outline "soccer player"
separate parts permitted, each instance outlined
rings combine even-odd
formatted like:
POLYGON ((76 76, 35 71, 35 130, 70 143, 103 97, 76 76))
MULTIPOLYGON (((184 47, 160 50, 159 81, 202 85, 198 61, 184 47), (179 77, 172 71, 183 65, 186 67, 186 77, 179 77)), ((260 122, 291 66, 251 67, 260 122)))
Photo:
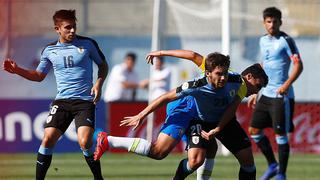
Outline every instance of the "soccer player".
MULTIPOLYGON (((188 114, 189 111, 194 110, 194 102, 192 97, 185 97, 172 102, 167 104, 166 118, 165 123, 162 127, 156 141, 151 143, 143 139, 139 140, 141 144, 150 145, 147 149, 147 153, 140 153, 140 155, 147 156, 151 158, 160 160, 166 157, 174 148, 180 141, 185 131, 189 125, 191 118, 188 114)), ((204 72, 205 57, 195 52, 187 50, 164 50, 160 51, 155 51, 148 54, 146 58, 149 63, 153 64, 153 60, 156 58, 159 58, 163 56, 171 56, 181 58, 192 61, 194 63, 204 72)), ((217 147, 213 145, 210 151, 213 153, 208 153, 203 168, 199 168, 198 173, 199 179, 206 179, 202 177, 210 178, 210 173, 213 167, 214 163, 214 159, 216 152, 217 147)), ((131 143, 133 138, 119 137, 108 136, 110 146, 115 148, 127 147, 121 144, 131 143)), ((100 148, 101 147, 106 148, 102 146, 99 146, 100 140, 105 138, 106 134, 102 133, 98 135, 98 142, 96 152, 96 159, 100 159, 100 158, 105 150, 100 148)))
MULTIPOLYGON (((228 75, 229 58, 218 53, 211 53, 206 59, 206 73, 207 77, 202 78, 193 82, 186 83, 180 87, 169 92, 153 101, 150 105, 137 115, 132 117, 126 117, 121 123, 121 125, 134 126, 135 129, 148 114, 155 110, 162 105, 168 102, 181 98, 185 97, 200 98, 210 100, 205 103, 201 103, 201 108, 205 114, 209 112, 213 114, 217 112, 214 108, 213 101, 209 98, 201 95, 206 91, 202 91, 194 96, 183 95, 180 98, 176 92, 179 91, 190 86, 199 86, 195 89, 207 89, 209 97, 213 94, 215 94, 217 90, 210 89, 214 84, 219 88, 223 89, 219 92, 219 96, 225 97, 225 100, 222 106, 227 106, 232 98, 236 96, 237 91, 233 90, 230 94, 226 89, 221 88, 227 83, 226 75, 228 75), (216 66, 215 63, 228 63, 225 68, 211 68, 216 66), (204 106, 208 106, 208 108, 204 110, 204 106), (215 92, 210 94, 210 90, 215 92), (220 76, 220 79, 214 76, 220 76), (216 70, 220 72, 212 72, 216 70), (226 62, 224 62, 226 58, 226 62)), ((102 152, 108 149, 108 145, 114 148, 120 148, 127 149, 131 152, 150 157, 150 151, 152 155, 152 145, 148 142, 139 138, 124 138, 108 136, 105 134, 101 134, 103 138, 99 138, 103 143, 98 142, 98 146, 96 152, 100 157, 102 152), (122 141, 120 146, 120 141, 122 141)), ((264 81, 264 78, 254 78, 250 72, 243 77, 247 80, 242 81, 241 76, 236 76, 230 79, 230 80, 239 82, 236 86, 238 87, 244 83, 247 84, 249 94, 256 92, 264 81)), ((187 109, 183 109, 186 113, 178 119, 176 119, 176 123, 187 120, 188 121, 202 116, 203 115, 198 116, 199 106, 192 104, 187 109)), ((167 120, 163 127, 169 132, 179 132, 172 128, 180 129, 180 136, 183 134, 185 129, 174 124, 169 124, 167 120)), ((180 114, 172 112, 172 115, 180 114)), ((168 133, 168 137, 174 135, 168 133)), ((232 85, 230 85, 227 89, 230 89, 232 85)), ((188 101, 192 103, 197 101, 188 101)), ((162 149, 159 145, 157 148, 162 149)), ((225 120, 222 126, 224 126, 225 120)), ((158 137, 157 141, 160 141, 158 137)), ((241 92, 245 94, 244 91, 241 92)))
POLYGON ((261 96, 258 100, 255 94, 248 102, 248 106, 255 106, 252 119, 251 126, 249 129, 251 136, 266 158, 268 163, 268 168, 260 179, 263 180, 267 180, 276 175, 275 180, 281 180, 286 179, 286 172, 290 150, 287 134, 294 129, 292 120, 294 107, 294 96, 292 84, 299 76, 303 69, 303 67, 298 50, 293 39, 285 33, 279 30, 282 23, 281 18, 281 11, 274 7, 268 7, 263 12, 263 21, 267 34, 260 38, 260 46, 263 62, 261 63, 270 80, 266 88, 265 88, 260 92, 261 96), (263 132, 263 128, 272 127, 276 135, 276 143, 278 144, 279 164, 276 160, 272 148, 268 139, 263 132), (289 77, 288 74, 291 61, 294 65, 289 77))
POLYGON ((36 70, 28 70, 18 66, 15 61, 8 59, 3 62, 3 69, 11 73, 19 75, 29 80, 39 82, 43 80, 51 68, 53 68, 56 80, 57 88, 57 94, 55 99, 52 103, 50 112, 46 120, 44 134, 41 145, 38 151, 36 166, 36 180, 43 180, 51 163, 53 150, 58 140, 64 133, 74 118, 78 137, 78 142, 82 150, 87 163, 94 175, 94 179, 99 180, 103 179, 101 172, 100 162, 93 159, 92 143, 92 137, 94 132, 95 120, 95 105, 100 99, 102 86, 108 71, 108 66, 105 58, 98 46, 97 42, 87 37, 78 36, 76 33, 76 20, 75 10, 58 10, 53 16, 54 28, 59 36, 58 40, 46 46, 42 52, 40 62, 36 70), (93 62, 97 64, 98 68, 98 78, 93 86, 93 62))

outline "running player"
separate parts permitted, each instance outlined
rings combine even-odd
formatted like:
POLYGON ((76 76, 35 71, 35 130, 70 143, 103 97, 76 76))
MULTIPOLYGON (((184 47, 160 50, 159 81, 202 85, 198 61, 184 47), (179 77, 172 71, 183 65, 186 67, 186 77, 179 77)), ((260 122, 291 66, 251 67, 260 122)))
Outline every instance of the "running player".
POLYGON ((303 69, 303 67, 298 50, 293 39, 279 29, 282 23, 281 18, 281 11, 274 7, 268 7, 263 12, 263 20, 267 34, 260 38, 260 47, 263 61, 262 65, 270 80, 266 88, 262 90, 260 99, 257 100, 257 95, 254 95, 248 102, 249 106, 255 105, 251 125, 249 129, 251 136, 266 158, 269 166, 268 168, 260 179, 263 180, 267 180, 276 175, 275 179, 280 180, 286 179, 286 171, 290 152, 290 148, 287 134, 294 129, 292 120, 294 107, 294 96, 292 84, 299 76, 303 69), (278 145, 279 163, 276 160, 272 148, 268 139, 263 132, 263 128, 272 127, 276 135, 276 141, 278 145), (290 76, 288 76, 291 60, 293 63, 293 68, 290 76))
POLYGON ((53 68, 56 80, 57 88, 57 94, 55 99, 52 103, 51 109, 45 124, 44 136, 40 147, 38 151, 36 167, 36 180, 43 180, 45 177, 52 160, 53 149, 58 140, 64 133, 74 118, 78 136, 78 142, 82 150, 87 163, 91 170, 96 180, 103 179, 101 172, 100 161, 93 161, 92 138, 94 132, 95 120, 95 105, 100 99, 102 86, 108 71, 108 68, 105 57, 94 40, 86 37, 76 35, 76 21, 75 10, 60 10, 55 12, 53 18, 55 31, 59 34, 58 41, 52 43, 45 47, 42 53, 40 62, 36 70, 27 70, 18 66, 15 61, 8 59, 4 61, 3 66, 5 70, 11 73, 19 75, 29 80, 39 82, 43 80, 51 68, 53 68), (92 84, 93 78, 93 62, 97 64, 98 68, 98 77, 94 85, 92 84))

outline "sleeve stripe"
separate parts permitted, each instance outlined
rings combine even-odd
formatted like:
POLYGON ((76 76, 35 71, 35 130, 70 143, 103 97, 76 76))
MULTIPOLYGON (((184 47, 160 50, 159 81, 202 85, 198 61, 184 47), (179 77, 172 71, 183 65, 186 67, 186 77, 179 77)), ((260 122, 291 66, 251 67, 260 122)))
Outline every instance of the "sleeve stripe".
POLYGON ((290 36, 283 32, 282 33, 282 34, 288 45, 290 49, 292 54, 298 54, 297 50, 295 46, 295 44, 293 40, 290 36))

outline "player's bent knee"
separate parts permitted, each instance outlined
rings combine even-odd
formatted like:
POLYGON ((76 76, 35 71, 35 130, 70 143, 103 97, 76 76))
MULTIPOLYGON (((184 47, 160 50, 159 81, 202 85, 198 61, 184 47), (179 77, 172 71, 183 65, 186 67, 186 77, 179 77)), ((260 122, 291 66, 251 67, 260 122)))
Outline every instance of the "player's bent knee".
POLYGON ((161 150, 162 149, 157 149, 151 148, 149 155, 149 157, 150 157, 157 160, 161 160, 168 156, 169 152, 161 150))
POLYGON ((89 149, 91 147, 91 143, 87 140, 89 139, 83 138, 82 138, 78 140, 79 145, 81 148, 82 149, 89 149))
POLYGON ((188 159, 188 161, 190 168, 194 170, 198 168, 204 163, 204 159, 190 158, 192 159, 188 159))
POLYGON ((250 126, 248 130, 250 135, 254 135, 259 134, 262 132, 261 129, 251 127, 250 126))
POLYGON ((42 140, 41 146, 42 145, 44 147, 53 148, 55 146, 56 142, 56 140, 55 139, 48 136, 45 136, 42 140))

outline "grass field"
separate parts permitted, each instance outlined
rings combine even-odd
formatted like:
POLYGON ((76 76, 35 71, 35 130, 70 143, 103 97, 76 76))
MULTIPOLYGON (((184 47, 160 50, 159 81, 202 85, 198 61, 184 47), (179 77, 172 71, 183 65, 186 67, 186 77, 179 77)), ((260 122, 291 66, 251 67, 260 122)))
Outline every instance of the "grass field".
MULTIPOLYGON (((131 154, 107 154, 102 157, 102 167, 104 178, 107 180, 170 180, 175 171, 178 163, 185 155, 169 155, 166 159, 159 161, 153 160, 135 155, 131 154)), ((47 174, 47 180, 82 180, 93 179, 91 174, 81 154, 77 153, 78 154, 55 154, 50 168, 47 174)), ((0 154, 0 180, 31 180, 35 179, 34 175, 36 154, 0 154)), ((320 180, 320 155, 310 154, 292 154, 291 157, 287 175, 289 180, 300 180, 304 179, 313 180, 320 180)), ((225 156, 217 156, 212 179, 219 180, 230 180, 237 179, 238 169, 239 167, 233 156, 223 157, 225 156)), ((255 156, 255 160, 257 168, 257 176, 260 176, 266 167, 266 163, 264 159, 261 155, 257 154, 255 156)), ((195 172, 192 176, 188 177, 188 180, 195 179, 195 172)))

